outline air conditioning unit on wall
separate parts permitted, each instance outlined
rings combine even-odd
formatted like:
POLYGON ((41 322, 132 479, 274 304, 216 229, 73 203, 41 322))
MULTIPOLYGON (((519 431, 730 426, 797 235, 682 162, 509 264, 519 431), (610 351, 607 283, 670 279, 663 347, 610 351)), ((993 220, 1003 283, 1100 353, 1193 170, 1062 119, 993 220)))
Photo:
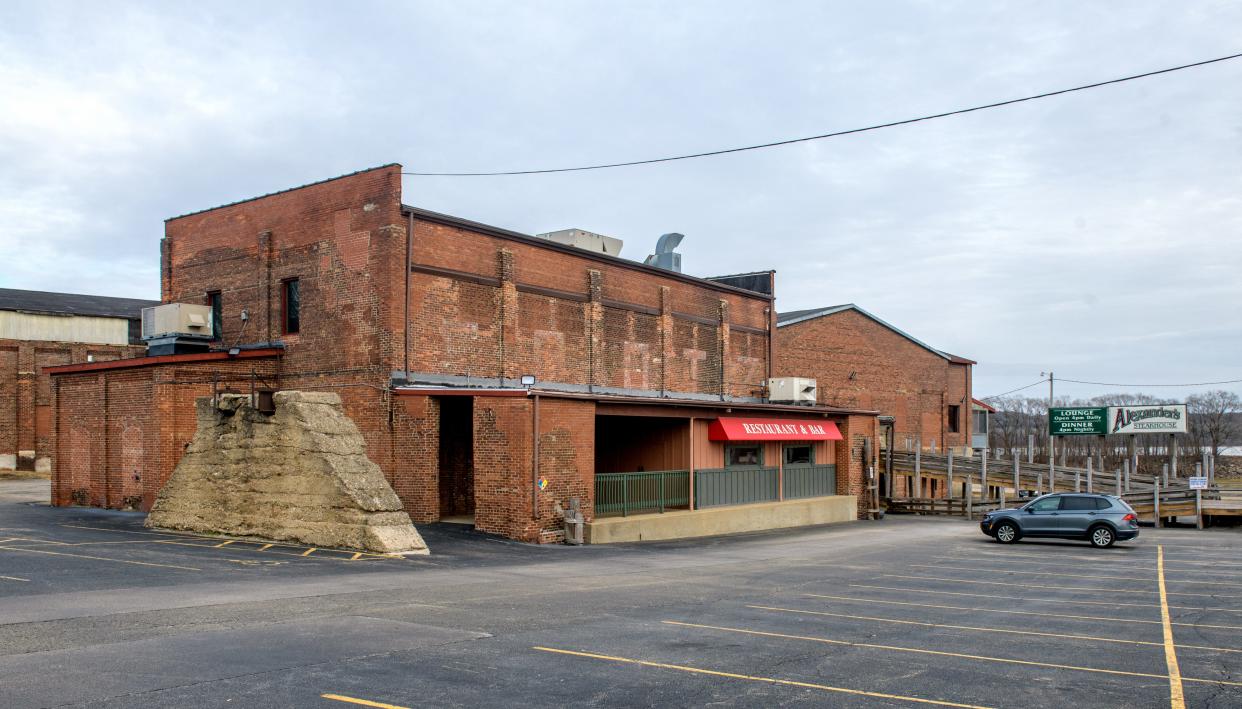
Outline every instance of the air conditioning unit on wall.
POLYGON ((817 400, 817 382, 814 378, 791 377, 779 377, 767 379, 768 398, 771 403, 786 403, 806 405, 814 405, 817 400))
POLYGON ((211 307, 207 305, 176 303, 170 303, 142 309, 142 339, 147 340, 172 336, 211 339, 212 334, 211 307))

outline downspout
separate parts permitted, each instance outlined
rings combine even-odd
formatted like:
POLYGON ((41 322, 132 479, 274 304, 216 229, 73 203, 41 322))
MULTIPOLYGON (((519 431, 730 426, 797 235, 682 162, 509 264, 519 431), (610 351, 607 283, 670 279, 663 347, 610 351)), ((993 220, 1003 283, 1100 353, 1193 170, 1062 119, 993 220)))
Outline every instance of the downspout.
POLYGON ((414 222, 412 213, 407 213, 407 233, 405 263, 404 272, 405 285, 403 323, 402 327, 404 336, 404 355, 403 374, 408 383, 410 368, 410 340, 409 327, 410 293, 412 260, 413 226, 414 222))
POLYGON ((539 395, 534 393, 533 398, 532 454, 532 475, 531 479, 532 487, 532 519, 539 520, 538 499, 539 461, 540 457, 539 424, 539 395))

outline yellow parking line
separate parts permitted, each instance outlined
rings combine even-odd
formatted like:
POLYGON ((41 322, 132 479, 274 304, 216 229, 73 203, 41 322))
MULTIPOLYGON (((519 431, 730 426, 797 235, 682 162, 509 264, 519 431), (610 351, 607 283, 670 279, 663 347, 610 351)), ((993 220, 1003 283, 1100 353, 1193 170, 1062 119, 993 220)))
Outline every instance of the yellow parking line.
POLYGON ((15 547, 8 547, 0 546, 3 550, 63 556, 106 561, 125 564, 169 568, 182 570, 201 571, 199 568, 160 563, 118 559, 71 553, 15 547))
POLYGON ((1158 582, 1165 654, 1170 690, 1171 709, 1185 709, 1185 703, 1181 677, 1174 644, 1170 619, 1167 604, 1166 586, 1163 569, 1163 547, 1158 545, 1157 550, 1158 582))
POLYGON ((357 552, 352 555, 351 560, 357 560, 363 556, 363 552, 357 552))
POLYGON ((11 576, 6 576, 0 575, 0 579, 22 582, 29 582, 29 579, 11 576))
POLYGON ((969 709, 988 709, 980 706, 952 702, 897 695, 804 682, 766 677, 733 673, 681 665, 655 662, 615 656, 538 646, 534 646, 532 649, 544 652, 664 669, 668 669, 697 674, 804 688, 817 689, 832 692, 861 696, 969 709))
MULTIPOLYGON (((1062 563, 1062 561, 1077 559, 1090 562, 1092 569, 1133 571, 1134 570, 1155 571, 1157 566, 1138 565, 1128 560, 1120 560, 1108 563, 1089 557, 1057 556, 1055 561, 1037 561, 1031 562, 1042 567, 1082 568, 1082 564, 1062 563)), ((1242 565, 1211 561, 1170 560, 1166 559, 1166 570, 1175 565, 1200 566, 1213 567, 1209 569, 1185 568, 1175 569, 1181 573, 1198 574, 1210 574, 1214 576, 1235 577, 1242 577, 1242 571, 1233 570, 1227 571, 1219 571, 1219 567, 1234 568, 1242 565)), ((943 562, 974 562, 981 561, 988 563, 1007 560, 1020 555, 996 554, 988 554, 969 556, 952 556, 940 557, 943 562)), ((1030 569, 1031 564, 1019 561, 1013 571, 1024 572, 1030 569)), ((1021 555, 1025 559, 1046 559, 1050 556, 1045 554, 1021 555)), ((1141 557, 1132 561, 1147 560, 1141 557)))
POLYGON ((214 548, 220 548, 233 544, 235 540, 230 540, 214 545, 214 548))
POLYGON ((322 698, 364 706, 373 707, 380 709, 408 709, 408 708, 390 704, 383 703, 341 695, 333 694, 320 694, 322 698))
MULTIPOLYGON (((1167 679, 1166 675, 1051 663, 961 653, 865 643, 859 643, 807 636, 790 635, 761 631, 685 623, 673 621, 663 621, 668 624, 711 629, 755 635, 793 639, 893 651, 935 655, 990 662, 1002 663, 1116 675, 1167 679)), ((1242 682, 1219 680, 1185 678, 1186 681, 1234 686, 1242 686, 1242 682)))
POLYGON ((304 557, 309 556, 309 555, 317 550, 317 548, 308 548, 301 555, 299 555, 304 557))
MULTIPOLYGON (((1088 592, 1110 594, 1124 593, 1131 594, 1156 594, 1158 591, 1145 591, 1134 589, 1101 588, 1054 585, 1027 584, 954 578, 888 574, 881 574, 880 577, 944 581, 959 584, 971 584, 1050 589, 1072 592, 1088 592)), ((1238 598, 1242 596, 1204 593, 1176 592, 1168 592, 1169 595, 1217 598, 1238 598)))
MULTIPOLYGON (((1064 599, 1032 598, 1013 596, 990 596, 990 598, 1017 602, 1097 605, 1112 607, 1133 607, 1150 608, 1150 604, 1083 600, 1075 599, 1071 601, 1064 599)), ((863 584, 847 584, 851 587, 895 591, 906 593, 944 595, 963 596, 978 599, 979 593, 943 591, 923 589, 892 587, 863 584)), ((1203 612, 1217 612, 1242 613, 1242 609, 1214 607, 1184 606, 1168 605, 1170 609, 1185 610, 1203 612)))
MULTIPOLYGON (((1038 616, 1042 617, 1105 621, 1118 621, 1126 623, 1159 624, 1163 621, 1125 618, 1076 615, 975 607, 963 607, 911 602, 891 601, 845 597, 808 593, 803 594, 811 597, 869 604, 897 605, 940 609, 1038 616)), ((1192 623, 1173 623, 1173 625, 1183 625, 1201 628, 1211 628, 1235 630, 1242 630, 1242 626, 1226 626, 1204 625, 1192 623)), ((1150 645, 1161 645, 1163 643, 1105 638, 1092 638, 1100 641, 1150 645)), ((1178 645, 1183 647, 1224 652, 1242 652, 1234 649, 1186 645, 1178 645)))
MULTIPOLYGON (((1027 569, 1009 569, 970 567, 918 564, 906 564, 913 568, 926 568, 959 571, 970 571, 992 573, 1006 573, 1021 574, 1025 576, 1047 576, 1071 578, 1098 579, 1132 581, 1148 581, 1149 579, 1142 577, 1116 576, 1102 575, 1093 572, 1088 574, 1075 574, 1039 571, 1027 569)), ((1172 580, 1168 583, 1222 586, 1232 588, 1242 588, 1242 584, 1221 582, 1191 580, 1187 581, 1172 580)))
POLYGON ((265 544, 260 547, 257 551, 261 551, 259 552, 265 551, 275 545, 268 543, 270 544, 265 544))

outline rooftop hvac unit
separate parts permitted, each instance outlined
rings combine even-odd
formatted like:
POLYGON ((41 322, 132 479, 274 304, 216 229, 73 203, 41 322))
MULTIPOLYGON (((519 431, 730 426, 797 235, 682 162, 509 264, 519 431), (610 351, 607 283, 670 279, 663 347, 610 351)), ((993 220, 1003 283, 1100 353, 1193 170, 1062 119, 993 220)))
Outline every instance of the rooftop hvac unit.
POLYGON ((148 344, 148 355, 178 354, 207 351, 213 335, 213 328, 211 307, 207 305, 172 303, 142 309, 142 339, 148 344))
POLYGON ((788 403, 804 405, 814 405, 817 400, 817 384, 816 379, 796 377, 781 377, 777 378, 768 378, 767 383, 769 401, 773 403, 788 403))

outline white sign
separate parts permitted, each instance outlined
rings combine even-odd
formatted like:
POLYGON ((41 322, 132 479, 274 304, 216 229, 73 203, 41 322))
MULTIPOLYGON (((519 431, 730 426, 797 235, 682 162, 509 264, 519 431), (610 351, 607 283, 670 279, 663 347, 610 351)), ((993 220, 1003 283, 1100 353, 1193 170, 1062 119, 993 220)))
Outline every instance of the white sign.
POLYGON ((1108 408, 1107 430, 1109 434, 1185 433, 1187 429, 1187 412, 1185 404, 1169 404, 1165 405, 1115 406, 1108 408))
POLYGON ((1196 490, 1208 489, 1208 478, 1205 476, 1192 476, 1188 478, 1189 482, 1189 489, 1196 490))

